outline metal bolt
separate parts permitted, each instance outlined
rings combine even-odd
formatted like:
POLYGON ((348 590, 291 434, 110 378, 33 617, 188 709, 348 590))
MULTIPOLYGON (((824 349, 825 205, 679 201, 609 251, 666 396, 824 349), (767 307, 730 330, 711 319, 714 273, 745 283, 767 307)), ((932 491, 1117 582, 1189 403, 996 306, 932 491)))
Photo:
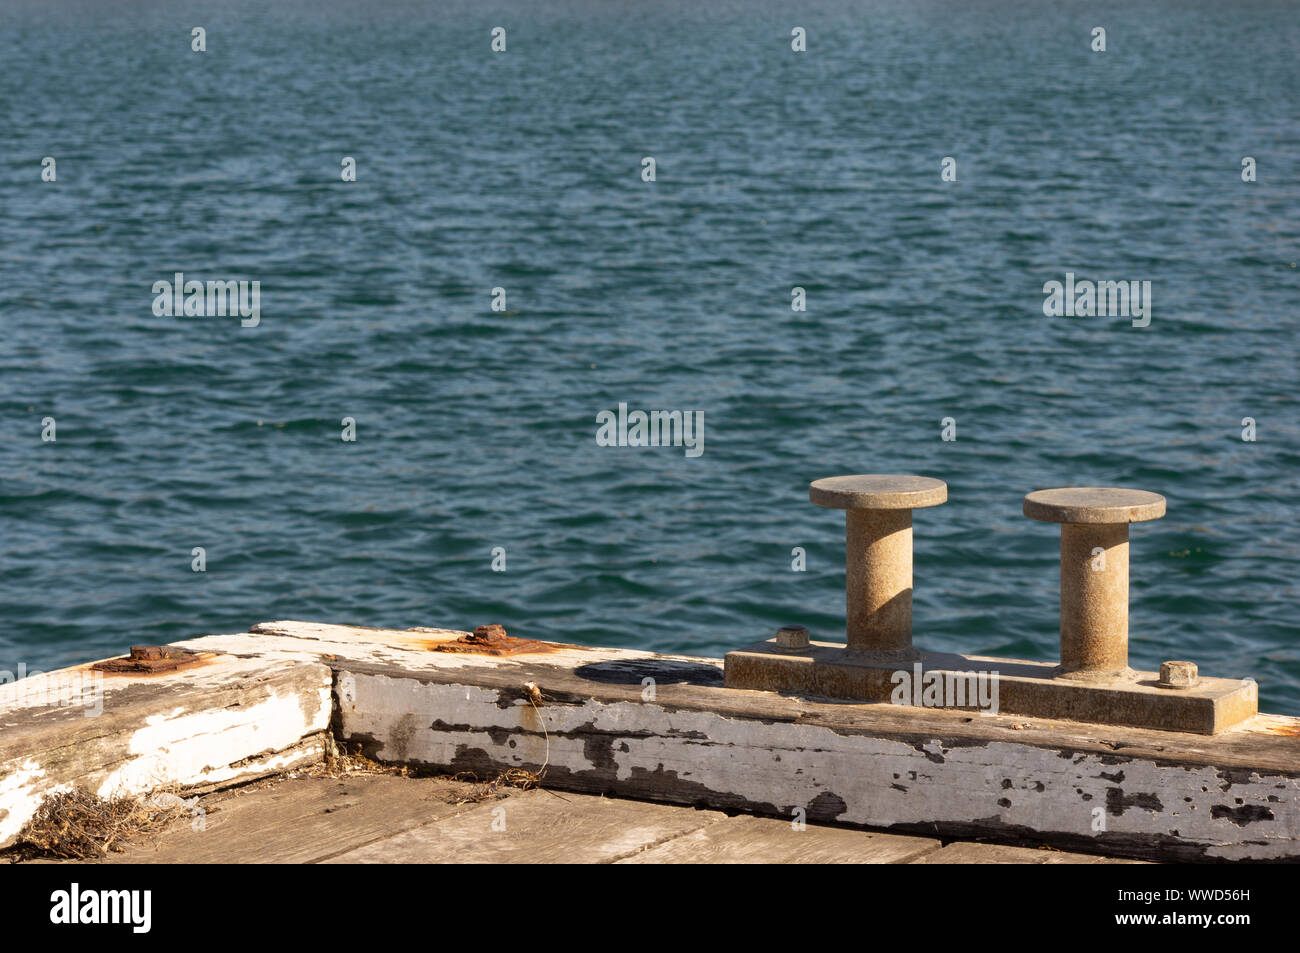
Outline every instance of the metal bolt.
POLYGON ((505 641, 508 637, 505 627, 498 624, 478 625, 474 630, 471 640, 480 643, 493 643, 505 641))
POLYGON ((780 628, 777 632, 775 638, 778 646, 789 649, 804 649, 810 645, 810 638, 809 631, 806 627, 799 625, 788 625, 780 628))
POLYGON ((846 621, 848 649, 881 657, 907 659, 920 657, 912 645, 912 602, 913 574, 912 509, 939 505, 947 500, 947 486, 943 481, 922 476, 873 474, 840 476, 817 480, 810 485, 810 502, 820 506, 846 510, 846 621))
POLYGON ((1198 668, 1195 662, 1185 661, 1171 661, 1162 662, 1160 668, 1160 677, 1157 683, 1158 687, 1174 689, 1187 689, 1195 687, 1199 681, 1198 668))
POLYGON ((1025 495, 1022 512, 1031 519, 1061 523, 1060 610, 1061 676, 1088 681, 1128 676, 1128 620, 1129 524, 1163 517, 1167 501, 1159 494, 1131 489, 1086 487, 1040 490, 1025 495))
POLYGON ((99 671, 148 673, 170 671, 201 660, 198 653, 172 646, 138 645, 131 646, 128 655, 95 663, 91 668, 99 671))

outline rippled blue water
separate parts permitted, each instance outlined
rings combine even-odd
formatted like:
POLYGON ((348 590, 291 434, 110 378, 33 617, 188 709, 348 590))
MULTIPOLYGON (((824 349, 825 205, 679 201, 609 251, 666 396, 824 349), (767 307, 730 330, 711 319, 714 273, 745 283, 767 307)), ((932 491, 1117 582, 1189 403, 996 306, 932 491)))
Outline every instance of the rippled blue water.
POLYGON ((1265 709, 1300 714, 1297 313, 1300 243, 1300 27, 1288 3, 776 3, 358 4, 298 2, 193 8, 172 3, 0 5, 0 668, 66 664, 126 647, 290 618, 396 626, 504 623, 515 635, 716 655, 795 620, 832 639, 843 635, 843 515, 807 503, 809 480, 850 472, 919 472, 948 480, 950 502, 916 515, 916 641, 924 647, 1045 659, 1057 657, 1058 529, 1020 515, 1025 491, 1062 484, 1126 485, 1164 493, 1169 515, 1133 529, 1132 658, 1141 667, 1191 657, 1209 674, 1257 677, 1265 709), (618 405, 705 412, 705 453, 596 446, 595 414, 618 405), (155 317, 151 285, 179 270, 194 278, 261 281, 261 326, 226 317, 155 317), (1153 282, 1152 320, 1044 317, 1042 284, 1065 276, 1153 282), (357 158, 357 182, 340 181, 341 156, 357 158), (790 51, 791 27, 807 29, 808 52, 790 51), (191 27, 207 29, 207 53, 190 51, 191 27), (1258 182, 1241 182, 1241 157, 1256 158, 1258 182), (57 182, 40 181, 42 157, 57 158, 57 182), (794 546, 807 548, 808 572, 790 571, 794 546), (507 27, 507 53, 488 48, 496 25, 507 27), (940 181, 942 157, 957 159, 958 181, 940 181), (791 311, 791 287, 807 289, 808 311, 791 311), (641 181, 642 157, 657 158, 657 182, 641 181), (207 549, 207 573, 190 571, 194 546, 207 549), (342 417, 357 419, 356 443, 340 440, 342 417), (1107 52, 1088 48, 1096 25, 1107 28, 1107 52), (41 441, 43 417, 57 419, 57 442, 41 441), (507 572, 490 571, 495 546, 506 547, 507 572), (507 312, 489 309, 496 286, 507 289, 507 312), (1240 439, 1245 416, 1257 419, 1258 441, 1240 439), (958 439, 940 440, 940 419, 952 416, 958 439))

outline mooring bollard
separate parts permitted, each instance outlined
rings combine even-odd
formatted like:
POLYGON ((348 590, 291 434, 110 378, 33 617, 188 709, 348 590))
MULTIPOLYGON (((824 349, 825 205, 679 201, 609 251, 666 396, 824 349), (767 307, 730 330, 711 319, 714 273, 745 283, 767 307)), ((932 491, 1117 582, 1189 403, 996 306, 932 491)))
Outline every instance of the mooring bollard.
POLYGON ((1128 642, 1129 524, 1157 519, 1165 515, 1166 499, 1157 493, 1131 489, 1083 487, 1040 490, 1027 494, 1022 505, 1025 517, 1061 525, 1060 606, 1060 677, 1084 680, 1100 680, 1128 677, 1128 642))
POLYGON ((1191 661, 1166 661, 1157 672, 1135 672, 1128 668, 1128 524, 1164 516, 1166 500, 1156 493, 1112 488, 1051 489, 1032 492, 1023 499, 1025 516, 1062 524, 1060 608, 1061 662, 1001 658, 936 651, 918 652, 912 647, 912 509, 945 503, 948 489, 943 481, 919 476, 860 475, 826 478, 810 484, 809 497, 816 505, 847 510, 846 624, 849 644, 813 639, 804 627, 790 624, 769 638, 725 654, 724 681, 731 688, 782 692, 804 697, 980 711, 991 715, 1012 715, 1214 735, 1244 722, 1258 712, 1258 687, 1252 679, 1203 677, 1191 661))
POLYGON ((939 505, 947 500, 947 485, 941 480, 916 475, 850 475, 820 479, 810 484, 809 500, 819 506, 846 510, 846 577, 847 639, 849 651, 903 660, 920 657, 912 645, 912 604, 913 570, 912 509, 939 505))

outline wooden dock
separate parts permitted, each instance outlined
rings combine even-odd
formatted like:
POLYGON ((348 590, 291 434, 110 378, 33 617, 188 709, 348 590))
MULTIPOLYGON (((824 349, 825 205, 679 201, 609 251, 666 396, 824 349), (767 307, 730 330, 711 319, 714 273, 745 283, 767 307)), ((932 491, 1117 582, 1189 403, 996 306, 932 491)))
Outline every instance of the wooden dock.
POLYGON ((160 836, 134 843, 100 862, 109 864, 390 863, 659 863, 1059 864, 1140 863, 1085 854, 965 842, 945 844, 938 839, 807 824, 801 828, 788 821, 567 792, 505 789, 482 800, 472 800, 481 787, 465 781, 366 774, 331 778, 299 773, 201 797, 194 818, 182 817, 160 836))
POLYGON ((0 687, 0 849, 12 844, 45 798, 76 786, 104 796, 178 790, 212 805, 212 825, 224 814, 232 826, 229 848, 201 832, 166 835, 155 856, 202 860, 205 852, 257 848, 278 860, 546 858, 571 847, 573 859, 830 859, 937 862, 999 857, 1046 862, 1072 854, 1163 861, 1300 860, 1300 719, 1260 714, 1216 736, 883 703, 865 704, 723 686, 722 660, 548 643, 487 644, 462 631, 426 628, 386 630, 301 622, 276 622, 175 644, 195 655, 182 667, 137 671, 120 662, 105 672, 86 664, 0 687), (291 779, 253 790, 248 782, 316 771, 338 749, 425 776, 540 777, 548 790, 510 794, 504 804, 506 837, 479 840, 474 826, 493 816, 493 803, 440 805, 433 779, 291 779), (272 834, 293 819, 320 832, 298 834, 276 854, 272 834), (78 684, 93 706, 65 702, 78 684), (251 819, 243 842, 238 817, 251 819))

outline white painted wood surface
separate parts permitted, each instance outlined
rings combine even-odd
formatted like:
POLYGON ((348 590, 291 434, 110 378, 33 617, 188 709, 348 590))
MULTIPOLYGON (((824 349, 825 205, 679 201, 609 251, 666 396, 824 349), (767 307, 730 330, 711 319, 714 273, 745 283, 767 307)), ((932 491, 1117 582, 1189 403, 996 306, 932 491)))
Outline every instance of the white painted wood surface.
POLYGON ((170 785, 207 790, 318 761, 323 756, 331 709, 331 669, 317 661, 296 662, 214 655, 192 667, 149 675, 92 673, 88 664, 0 686, 0 847, 9 845, 46 796, 80 786, 102 796, 139 794, 170 785), (88 688, 76 705, 50 704, 75 682, 88 688), (97 704, 84 703, 97 694, 97 704))

